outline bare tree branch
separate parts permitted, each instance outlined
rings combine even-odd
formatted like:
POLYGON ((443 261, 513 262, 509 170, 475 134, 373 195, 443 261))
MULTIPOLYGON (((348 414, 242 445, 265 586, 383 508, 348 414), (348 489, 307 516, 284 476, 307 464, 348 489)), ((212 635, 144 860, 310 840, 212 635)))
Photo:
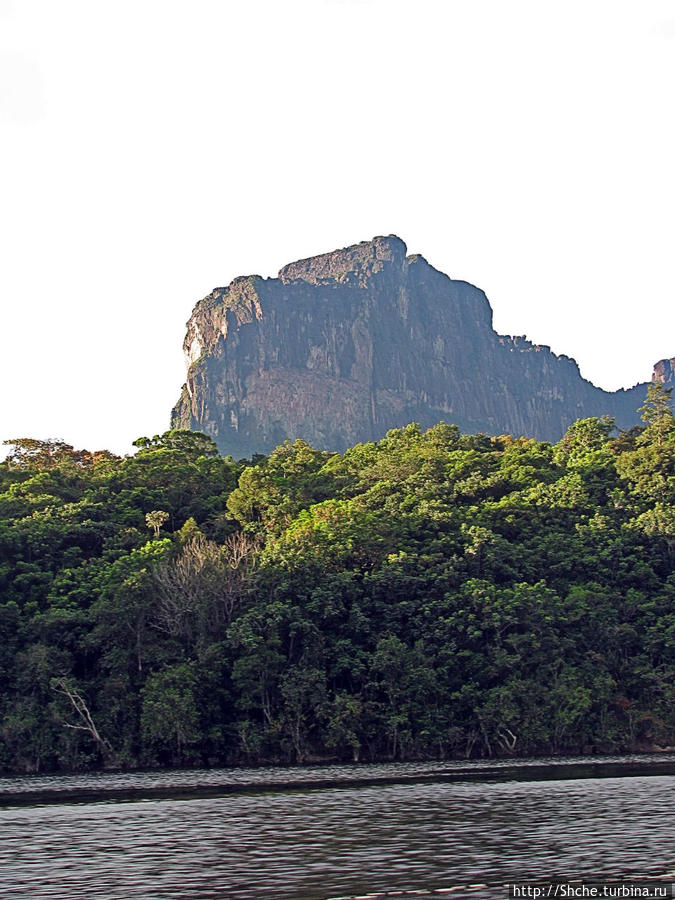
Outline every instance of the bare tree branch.
POLYGON ((159 563, 153 569, 153 577, 158 599, 155 616, 152 623, 155 628, 190 645, 199 640, 205 640, 221 626, 229 623, 244 593, 246 579, 255 564, 255 555, 258 545, 254 538, 240 533, 228 536, 222 547, 200 535, 189 540, 177 556, 159 563))
POLYGON ((113 755, 112 748, 106 739, 101 736, 97 729, 84 699, 77 689, 67 683, 65 677, 52 680, 52 687, 58 693, 67 697, 76 713, 85 724, 81 725, 75 725, 64 721, 60 723, 65 727, 75 730, 81 730, 89 733, 103 751, 108 758, 113 755))

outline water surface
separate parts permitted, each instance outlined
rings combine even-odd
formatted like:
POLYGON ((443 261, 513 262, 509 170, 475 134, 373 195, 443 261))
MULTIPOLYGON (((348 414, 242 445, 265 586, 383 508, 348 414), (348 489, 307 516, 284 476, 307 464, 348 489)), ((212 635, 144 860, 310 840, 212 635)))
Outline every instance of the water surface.
POLYGON ((445 896, 506 897, 505 883, 529 879, 563 877, 666 876, 675 869, 675 758, 622 757, 606 762, 583 759, 556 762, 556 776, 539 777, 549 760, 532 760, 514 767, 514 762, 356 767, 87 775, 50 778, 0 779, 0 846, 0 897, 123 900, 130 898, 291 898, 312 900, 411 891, 453 891, 445 896), (121 802, 118 792, 133 787, 135 802, 121 802), (201 789, 231 791, 237 785, 237 792, 200 796, 201 789), (22 794, 37 805, 20 805, 12 799, 22 794), (139 799, 159 790, 168 793, 164 798, 139 799))

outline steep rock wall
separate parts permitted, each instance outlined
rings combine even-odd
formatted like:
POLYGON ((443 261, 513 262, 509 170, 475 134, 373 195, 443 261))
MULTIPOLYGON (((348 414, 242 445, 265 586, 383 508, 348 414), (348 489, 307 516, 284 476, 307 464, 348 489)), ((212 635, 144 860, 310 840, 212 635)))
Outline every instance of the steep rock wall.
MULTIPOLYGON (((426 428, 442 419, 470 432, 525 434, 546 440, 558 440, 571 422, 580 417, 609 414, 622 429, 637 423, 646 385, 612 393, 603 391, 581 377, 576 361, 519 338, 497 335, 492 326, 492 310, 484 293, 466 282, 453 280, 432 267, 419 255, 407 256, 405 243, 391 235, 285 266, 275 280, 254 276, 235 279, 227 288, 218 288, 197 304, 188 323, 184 348, 188 365, 187 379, 172 415, 172 426, 204 431, 215 439, 221 451, 238 457, 267 452, 286 439, 303 438, 316 447, 341 450, 357 442, 380 439, 388 429, 416 421, 426 428)), ((673 380, 673 360, 657 364, 656 378, 673 380)))

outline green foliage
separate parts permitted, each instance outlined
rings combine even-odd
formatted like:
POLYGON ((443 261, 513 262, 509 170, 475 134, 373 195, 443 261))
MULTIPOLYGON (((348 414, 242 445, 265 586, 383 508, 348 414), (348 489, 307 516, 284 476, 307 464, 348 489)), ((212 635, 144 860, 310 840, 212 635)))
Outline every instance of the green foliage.
POLYGON ((142 691, 141 731, 149 752, 165 762, 181 762, 200 739, 198 727, 198 714, 195 692, 197 680, 193 665, 188 662, 165 667, 148 678, 142 691))
POLYGON ((645 427, 612 438, 613 421, 594 418, 575 422, 557 445, 506 436, 465 435, 443 422, 425 432, 413 424, 339 454, 317 450, 298 439, 248 463, 219 458, 210 437, 180 430, 138 440, 133 458, 75 450, 64 442, 17 439, 0 471, 0 768, 28 772, 113 765, 174 765, 426 758, 650 749, 675 743, 675 516, 675 431, 668 390, 653 384, 643 410, 645 427))
POLYGON ((661 382, 653 382, 648 388, 646 400, 644 406, 640 408, 643 420, 647 426, 648 433, 645 437, 647 441, 651 437, 655 437, 660 444, 664 437, 672 431, 675 421, 672 410, 672 388, 665 388, 661 382))
POLYGON ((145 437, 139 438, 132 443, 142 452, 150 452, 158 450, 171 450, 178 451, 192 458, 207 457, 218 457, 217 447, 213 439, 204 434, 187 430, 170 430, 161 435, 156 435, 151 439, 145 437))

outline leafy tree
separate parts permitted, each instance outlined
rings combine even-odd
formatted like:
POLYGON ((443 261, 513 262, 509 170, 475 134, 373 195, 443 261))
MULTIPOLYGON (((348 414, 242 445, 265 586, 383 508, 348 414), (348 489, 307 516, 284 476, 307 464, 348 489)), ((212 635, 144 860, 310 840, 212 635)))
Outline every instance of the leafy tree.
POLYGON ((159 539, 159 533, 161 528, 169 518, 169 513, 162 510, 154 510, 146 514, 145 518, 147 526, 153 530, 155 539, 159 539))
POLYGON ((217 446, 212 438, 202 433, 185 430, 171 430, 160 435, 156 435, 152 438, 142 437, 132 442, 141 451, 174 450, 193 458, 206 457, 218 457, 217 446))
POLYGON ((647 426, 645 440, 649 440, 653 436, 659 445, 663 442, 668 434, 672 432, 675 427, 675 418, 672 411, 672 388, 666 388, 661 382, 655 381, 648 386, 647 395, 645 403, 640 409, 643 419, 647 426))
POLYGON ((197 680, 194 664, 180 663, 162 669, 147 680, 142 693, 141 731, 151 759, 155 757, 164 762, 180 763, 194 756, 200 736, 198 727, 199 717, 195 695, 197 680))

